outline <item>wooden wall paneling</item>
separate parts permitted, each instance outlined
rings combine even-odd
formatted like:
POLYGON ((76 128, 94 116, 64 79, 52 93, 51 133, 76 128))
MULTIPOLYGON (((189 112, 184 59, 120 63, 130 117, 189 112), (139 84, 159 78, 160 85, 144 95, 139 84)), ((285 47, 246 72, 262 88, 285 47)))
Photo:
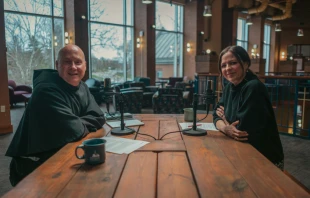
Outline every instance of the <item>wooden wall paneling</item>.
POLYGON ((5 31, 4 10, 4 1, 0 1, 0 94, 1 92, 0 101, 0 107, 5 108, 5 112, 0 112, 0 134, 12 133, 13 131, 13 127, 11 123, 10 110, 9 98, 8 83, 8 76, 7 65, 6 52, 5 31))

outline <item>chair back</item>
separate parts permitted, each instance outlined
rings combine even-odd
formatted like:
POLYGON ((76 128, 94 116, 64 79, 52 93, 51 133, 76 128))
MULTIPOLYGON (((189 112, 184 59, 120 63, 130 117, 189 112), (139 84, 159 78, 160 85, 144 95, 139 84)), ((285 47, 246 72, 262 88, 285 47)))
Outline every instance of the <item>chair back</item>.
POLYGON ((14 80, 8 80, 8 86, 12 87, 14 90, 16 88, 16 84, 14 80))
POLYGON ((134 80, 136 82, 143 82, 145 86, 150 86, 150 78, 148 77, 135 77, 134 80))
POLYGON ((116 111, 119 111, 120 109, 119 103, 121 99, 123 99, 124 108, 124 112, 127 113, 141 113, 142 109, 143 95, 143 91, 141 90, 127 90, 125 91, 121 91, 122 95, 114 95, 113 101, 113 105, 114 105, 116 111), (121 98, 122 96, 123 98, 121 98))
POLYGON ((153 112, 156 113, 163 113, 168 114, 183 113, 184 102, 183 99, 183 91, 182 89, 174 88, 160 88, 156 94, 154 94, 153 99, 153 112))
POLYGON ((169 77, 169 81, 168 85, 172 86, 170 87, 175 87, 175 83, 178 82, 182 82, 183 81, 183 77, 169 77))

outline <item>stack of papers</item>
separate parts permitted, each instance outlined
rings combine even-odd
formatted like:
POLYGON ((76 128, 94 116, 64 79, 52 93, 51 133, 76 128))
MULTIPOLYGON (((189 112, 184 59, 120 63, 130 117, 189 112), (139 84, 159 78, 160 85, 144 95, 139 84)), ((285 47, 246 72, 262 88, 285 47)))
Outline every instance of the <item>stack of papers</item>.
MULTIPOLYGON (((131 120, 124 120, 125 126, 125 127, 134 126, 144 125, 144 123, 139 120, 135 119, 131 120)), ((120 127, 120 125, 121 121, 117 121, 113 120, 115 121, 107 121, 106 123, 112 128, 120 127)))
POLYGON ((123 138, 114 137, 110 136, 112 137, 105 137, 101 138, 107 140, 106 145, 106 151, 109 152, 120 154, 128 154, 141 147, 149 143, 149 142, 144 141, 127 139, 123 138))
MULTIPOLYGON (((197 128, 207 130, 218 131, 218 128, 217 130, 213 123, 198 123, 196 124, 197 128)), ((187 129, 193 128, 192 127, 193 123, 191 122, 188 122, 184 123, 179 123, 180 127, 181 125, 182 130, 187 129)))

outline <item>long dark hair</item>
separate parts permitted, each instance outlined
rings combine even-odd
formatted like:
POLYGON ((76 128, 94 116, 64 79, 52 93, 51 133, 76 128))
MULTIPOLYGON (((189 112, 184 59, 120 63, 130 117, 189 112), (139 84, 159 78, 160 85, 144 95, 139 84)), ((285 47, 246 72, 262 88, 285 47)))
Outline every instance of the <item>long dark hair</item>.
MULTIPOLYGON (((220 54, 218 64, 218 69, 220 73, 220 78, 222 82, 222 76, 223 76, 221 68, 222 56, 228 52, 231 52, 236 58, 238 62, 241 66, 244 71, 244 66, 245 62, 249 68, 251 64, 251 60, 250 57, 247 52, 243 47, 239 46, 227 46, 220 54)), ((249 69, 247 70, 252 73, 254 73, 249 69)))

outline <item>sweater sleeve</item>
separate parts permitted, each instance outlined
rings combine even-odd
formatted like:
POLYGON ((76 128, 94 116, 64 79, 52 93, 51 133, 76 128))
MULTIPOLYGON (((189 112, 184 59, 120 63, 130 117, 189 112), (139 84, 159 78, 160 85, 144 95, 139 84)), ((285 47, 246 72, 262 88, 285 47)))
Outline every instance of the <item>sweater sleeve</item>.
POLYGON ((239 130, 246 131, 249 135, 249 141, 254 147, 258 148, 262 145, 263 135, 267 126, 268 120, 271 116, 268 106, 272 105, 267 101, 269 101, 267 91, 264 85, 257 80, 253 80, 243 87, 240 98, 239 103, 238 111, 237 112, 236 117, 240 122, 237 127, 239 130))
POLYGON ((80 118, 82 122, 87 128, 89 132, 94 132, 101 128, 105 123, 104 115, 100 108, 96 102, 94 98, 89 91, 87 87, 87 96, 88 94, 87 100, 88 100, 86 109, 82 116, 80 118))
POLYGON ((218 102, 215 106, 213 110, 213 122, 216 127, 216 123, 218 120, 222 120, 223 119, 219 117, 216 113, 216 109, 220 107, 221 106, 223 106, 225 109, 224 98, 226 94, 225 95, 226 86, 225 89, 224 88, 222 96, 218 102))

